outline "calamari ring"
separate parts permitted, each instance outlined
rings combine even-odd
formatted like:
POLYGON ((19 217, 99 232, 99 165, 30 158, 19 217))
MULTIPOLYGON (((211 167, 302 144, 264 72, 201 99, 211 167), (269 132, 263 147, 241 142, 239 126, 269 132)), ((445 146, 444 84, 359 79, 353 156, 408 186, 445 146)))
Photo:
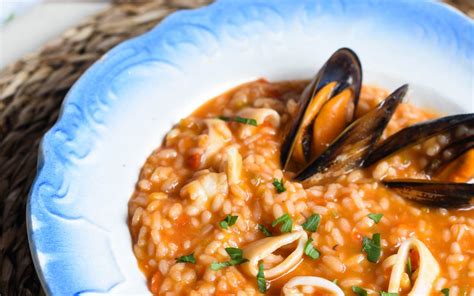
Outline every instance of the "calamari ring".
POLYGON ((288 281, 283 287, 281 294, 283 296, 294 296, 302 294, 294 290, 298 286, 310 286, 320 288, 332 293, 333 295, 338 296, 344 296, 343 291, 334 283, 326 279, 320 277, 312 276, 297 276, 288 281))
POLYGON ((277 265, 265 271, 265 278, 269 280, 274 279, 288 272, 299 263, 302 259, 305 244, 307 240, 307 236, 306 232, 301 230, 286 233, 278 236, 268 237, 258 240, 246 246, 243 250, 243 257, 249 260, 249 261, 241 265, 243 270, 249 275, 255 277, 258 272, 258 265, 260 261, 271 254, 278 249, 293 242, 298 241, 297 246, 290 255, 277 265))
POLYGON ((418 275, 411 290, 408 294, 408 296, 417 296, 430 295, 433 283, 437 277, 440 271, 439 266, 437 262, 424 243, 414 238, 412 238, 403 242, 399 248, 394 266, 391 273, 388 291, 390 293, 399 293, 400 287, 408 256, 411 249, 416 249, 419 255, 419 260, 418 275))

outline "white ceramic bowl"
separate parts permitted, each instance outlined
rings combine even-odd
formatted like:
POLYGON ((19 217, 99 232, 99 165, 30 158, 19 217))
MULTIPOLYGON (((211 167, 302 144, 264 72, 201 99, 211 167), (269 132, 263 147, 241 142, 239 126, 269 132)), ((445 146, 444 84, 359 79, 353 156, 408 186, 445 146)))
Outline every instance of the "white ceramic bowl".
POLYGON ((410 99, 415 103, 446 113, 474 111, 474 23, 458 12, 442 4, 429 1, 355 1, 351 0, 317 1, 292 0, 280 1, 224 0, 205 8, 175 13, 149 33, 119 45, 95 63, 70 91, 64 104, 61 118, 45 136, 42 144, 38 175, 31 192, 28 210, 30 243, 36 266, 46 290, 51 295, 70 295, 95 293, 126 294, 149 294, 144 277, 139 270, 132 249, 127 223, 127 203, 133 191, 140 167, 153 149, 159 146, 166 131, 181 118, 186 116, 206 100, 240 83, 262 77, 272 80, 311 78, 333 51, 341 47, 350 47, 358 53, 364 68, 364 83, 376 84, 392 90, 405 82, 411 85, 410 99))

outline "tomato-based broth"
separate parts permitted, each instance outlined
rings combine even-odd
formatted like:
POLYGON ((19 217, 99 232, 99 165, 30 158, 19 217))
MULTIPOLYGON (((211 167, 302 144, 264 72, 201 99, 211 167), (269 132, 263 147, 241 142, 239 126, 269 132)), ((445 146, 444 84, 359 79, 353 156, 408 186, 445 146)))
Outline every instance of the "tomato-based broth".
MULTIPOLYGON (((334 286, 348 295, 356 295, 359 288, 374 296, 389 290, 402 249, 408 247, 409 251, 400 274, 398 295, 407 295, 422 276, 429 282, 424 295, 441 295, 449 289, 449 295, 474 295, 474 211, 427 206, 404 198, 380 182, 384 179, 405 178, 429 179, 422 170, 433 154, 440 149, 441 136, 412 145, 378 161, 369 167, 356 169, 335 178, 307 183, 295 181, 295 158, 284 171, 280 158, 282 145, 297 114, 300 96, 308 81, 270 83, 259 80, 235 88, 209 101, 175 126, 167 134, 162 145, 149 156, 142 168, 136 188, 129 204, 129 223, 133 240, 133 251, 154 295, 255 295, 261 293, 272 295, 338 295, 331 292, 334 286), (316 278, 325 284, 311 284, 316 278)), ((434 113, 407 103, 400 103, 382 135, 381 140, 408 126, 437 117, 434 113)), ((380 88, 363 86, 355 113, 356 119, 367 113, 390 93, 380 88)), ((471 151, 466 153, 444 172, 444 179, 453 180, 471 174, 474 162, 471 151)), ((335 102, 335 113, 319 120, 323 134, 317 137, 334 139, 325 123, 343 118, 335 102)), ((317 153, 321 153, 327 145, 322 145, 317 153)), ((337 134, 345 128, 338 126, 337 134)))

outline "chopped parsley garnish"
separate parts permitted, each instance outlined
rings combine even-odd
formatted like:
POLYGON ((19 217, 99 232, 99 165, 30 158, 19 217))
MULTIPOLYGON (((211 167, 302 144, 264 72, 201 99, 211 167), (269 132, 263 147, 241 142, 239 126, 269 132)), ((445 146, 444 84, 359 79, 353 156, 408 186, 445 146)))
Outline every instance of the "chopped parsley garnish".
POLYGON ((183 256, 176 258, 176 262, 179 263, 191 263, 195 264, 196 263, 196 259, 194 257, 194 253, 191 253, 191 254, 183 256))
POLYGON ((412 269, 411 258, 412 257, 408 256, 406 266, 406 271, 410 279, 411 279, 413 271, 412 269))
POLYGON ((286 191, 286 187, 285 189, 283 182, 283 179, 279 180, 275 178, 272 183, 276 189, 277 193, 281 193, 286 191))
POLYGON ((314 248, 312 244, 313 240, 311 237, 307 240, 307 241, 304 248, 304 253, 308 256, 314 260, 319 258, 320 256, 320 255, 319 251, 314 248))
POLYGON ((302 225, 302 227, 306 230, 312 232, 316 232, 318 227, 320 223, 321 216, 318 214, 312 214, 302 225))
POLYGON ((380 292, 380 295, 383 296, 398 296, 398 293, 395 293, 383 292, 384 291, 380 292))
POLYGON ((228 247, 230 248, 225 248, 226 252, 228 253, 232 260, 233 259, 239 259, 243 258, 243 251, 241 249, 232 247, 228 247))
POLYGON ((368 262, 369 261, 373 263, 377 263, 380 257, 381 253, 381 238, 380 233, 374 233, 371 240, 367 237, 365 237, 364 236, 362 246, 363 244, 363 250, 367 255, 368 262))
POLYGON ((211 269, 215 271, 217 271, 225 267, 227 267, 231 266, 230 261, 227 261, 223 262, 217 262, 211 263, 211 269))
POLYGON ((282 233, 292 232, 292 225, 293 223, 291 217, 287 214, 285 214, 281 216, 274 221, 272 223, 272 227, 274 227, 279 224, 281 224, 280 229, 282 233))
POLYGON ((367 215, 369 216, 368 217, 372 220, 377 224, 379 223, 383 216, 383 214, 379 213, 371 213, 367 215))
POLYGON ((449 288, 443 288, 440 292, 445 296, 449 296, 450 290, 449 288))
POLYGON ((229 247, 230 248, 225 248, 225 250, 229 256, 230 256, 231 260, 223 262, 216 262, 211 264, 211 269, 216 271, 226 267, 239 265, 243 263, 248 262, 248 259, 243 258, 243 252, 241 249, 237 248, 229 247))
POLYGON ((364 289, 358 286, 352 286, 352 291, 358 296, 367 296, 368 294, 368 292, 364 289))
POLYGON ((265 293, 267 289, 267 286, 266 281, 264 275, 264 265, 263 263, 259 263, 259 269, 257 275, 257 282, 258 288, 261 293, 265 293))
POLYGON ((225 121, 231 121, 232 119, 233 118, 229 117, 221 115, 222 116, 218 116, 218 119, 225 121))
POLYGON ((256 126, 258 125, 256 120, 251 118, 245 118, 237 116, 235 117, 219 116, 218 118, 224 121, 231 121, 240 123, 249 125, 256 126))
POLYGON ((272 234, 264 225, 260 224, 258 224, 258 230, 262 232, 266 237, 268 237, 272 236, 272 234))
POLYGON ((221 228, 226 229, 228 229, 228 227, 234 225, 236 222, 238 218, 238 216, 231 216, 229 213, 219 224, 221 228))
POLYGON ((332 282, 333 284, 338 285, 338 279, 334 279, 332 282))
POLYGON ((256 126, 258 125, 256 120, 251 118, 243 118, 238 116, 236 117, 235 117, 234 121, 237 122, 250 125, 256 126))

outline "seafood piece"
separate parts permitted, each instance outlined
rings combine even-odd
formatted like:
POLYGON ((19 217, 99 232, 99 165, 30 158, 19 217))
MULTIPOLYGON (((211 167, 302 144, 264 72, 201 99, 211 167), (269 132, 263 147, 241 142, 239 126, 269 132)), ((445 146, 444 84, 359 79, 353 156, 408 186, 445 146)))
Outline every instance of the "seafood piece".
POLYGON ((436 155, 434 155, 424 169, 425 173, 433 180, 409 179, 401 179, 383 180, 382 183, 406 198, 426 205, 449 208, 471 207, 474 196, 474 184, 464 183, 474 178, 474 167, 467 162, 461 162, 461 169, 457 164, 456 167, 464 176, 455 180, 461 182, 448 182, 443 180, 448 179, 449 165, 465 154, 472 157, 474 145, 474 114, 459 114, 428 121, 413 125, 403 129, 391 136, 377 146, 364 163, 366 167, 402 149, 436 136, 443 136, 446 142, 436 155))
POLYGON ((282 262, 269 269, 265 270, 265 277, 267 280, 271 280, 283 275, 295 267, 301 262, 307 237, 306 231, 301 230, 283 234, 278 236, 268 237, 258 240, 246 246, 243 250, 243 257, 249 260, 249 261, 241 265, 242 269, 249 275, 255 277, 258 272, 258 265, 261 260, 270 255, 275 251, 284 246, 297 241, 297 246, 282 262))
MULTIPOLYGON (((441 172, 451 163, 458 158, 474 148, 474 135, 471 136, 446 146, 442 151, 437 154, 423 170, 430 176, 434 176, 441 172)), ((474 172, 471 170, 470 174, 467 175, 466 178, 471 178, 474 176, 474 172)), ((471 130, 474 132, 474 129, 471 130)))
POLYGON ((300 108, 291 128, 282 145, 280 160, 282 166, 285 170, 292 158, 301 164, 307 163, 313 159, 348 125, 353 121, 361 88, 362 74, 361 64, 356 54, 351 49, 343 48, 335 52, 320 70, 303 92, 300 98, 300 108))
POLYGON ((449 208, 456 208, 472 206, 471 202, 474 197, 474 184, 463 183, 443 182, 413 179, 395 179, 391 180, 383 180, 382 183, 405 198, 427 205, 449 208))
POLYGON ((454 161, 445 165, 445 167, 438 173, 436 173, 436 179, 441 180, 452 182, 461 182, 474 183, 474 149, 471 149, 459 157, 454 157, 454 161))
POLYGON ((204 141, 200 144, 205 148, 205 150, 201 157, 201 164, 203 165, 209 162, 232 138, 232 133, 224 121, 217 119, 207 119, 204 121, 207 126, 208 130, 208 134, 204 141))
POLYGON ((245 118, 250 118, 255 119, 258 125, 260 125, 267 121, 274 127, 276 127, 276 128, 280 126, 280 115, 275 110, 268 108, 257 108, 247 107, 249 108, 244 108, 237 113, 238 116, 245 118))
MULTIPOLYGON (((450 143, 455 144, 466 139, 471 139, 471 141, 467 141, 467 143, 472 142, 472 136, 474 136, 474 113, 469 114, 462 114, 445 117, 416 124, 403 129, 388 138, 376 147, 364 163, 364 166, 367 167, 401 149, 418 143, 434 136, 450 131, 452 131, 448 138, 450 143)), ((449 149, 449 145, 445 148, 449 149)), ((458 148, 459 151, 464 150, 458 148)))
POLYGON ((191 200, 191 205, 198 211, 186 212, 190 216, 195 216, 202 212, 205 208, 207 203, 212 200, 218 195, 226 195, 228 191, 227 177, 225 173, 206 173, 201 175, 194 180, 190 182, 183 187, 180 192, 181 197, 191 200))
POLYGON ((406 269, 408 258, 410 250, 414 249, 418 252, 419 258, 418 269, 412 274, 417 277, 413 284, 412 288, 408 294, 408 296, 418 296, 431 295, 432 286, 439 274, 440 270, 438 263, 424 243, 417 239, 412 238, 403 242, 400 246, 395 258, 390 278, 388 292, 391 293, 400 293, 401 282, 406 269))
POLYGON ((234 146, 230 146, 230 147, 226 149, 226 155, 227 159, 226 164, 227 164, 226 169, 227 178, 229 185, 233 185, 237 184, 241 182, 242 162, 242 157, 239 152, 237 148, 234 146))
POLYGON ((360 118, 354 121, 355 112, 359 98, 362 76, 362 69, 357 55, 349 49, 344 48, 335 52, 305 89, 301 96, 298 114, 282 145, 280 159, 282 167, 287 169, 291 159, 297 164, 295 180, 313 183, 327 177, 337 177, 361 166, 369 155, 374 145, 378 140, 397 107, 405 96, 408 86, 404 85, 394 92, 375 108, 360 118))
MULTIPOLYGON (((280 126, 280 115, 275 110, 268 108, 258 108, 248 107, 244 108, 237 113, 237 116, 244 118, 251 118, 255 120, 259 126, 263 124, 263 123, 268 122, 272 126, 276 128, 280 126)), ((240 125, 239 137, 243 139, 252 136, 256 131, 256 127, 249 125, 240 125)))
POLYGON ((381 135, 392 116, 396 108, 402 101, 408 89, 408 85, 404 85, 395 91, 384 100, 377 107, 355 121, 341 133, 323 153, 295 176, 295 180, 310 182, 317 181, 327 176, 334 177, 344 174, 356 168, 361 167, 364 161, 381 135))
POLYGON ((326 279, 320 277, 312 276, 297 276, 288 281, 283 287, 281 295, 284 296, 299 296, 304 294, 299 292, 297 288, 299 286, 308 286, 318 288, 329 292, 333 295, 338 296, 344 296, 344 294, 340 287, 334 283, 326 279))
MULTIPOLYGON (((416 124, 401 130, 377 145, 377 143, 397 107, 402 101, 408 89, 407 85, 402 86, 390 95, 375 108, 354 121, 354 111, 357 105, 362 73, 359 61, 355 53, 347 49, 340 49, 330 58, 306 88, 301 97, 298 114, 282 145, 280 163, 285 170, 292 158, 302 169, 298 169, 294 179, 310 186, 318 183, 325 178, 332 178, 340 176, 360 167, 367 167, 403 148, 407 147, 436 136, 441 136, 444 142, 437 155, 433 156, 424 170, 433 180, 383 180, 384 184, 406 198, 428 205, 446 207, 469 207, 474 194, 474 184, 466 184, 434 180, 451 179, 445 176, 451 163, 465 154, 474 158, 474 152, 468 152, 474 148, 474 114, 462 114, 445 117, 416 124)), ((474 177, 474 166, 466 165, 460 168, 457 166, 455 170, 463 172, 464 180, 459 180, 459 175, 456 181, 467 182, 474 177)))

